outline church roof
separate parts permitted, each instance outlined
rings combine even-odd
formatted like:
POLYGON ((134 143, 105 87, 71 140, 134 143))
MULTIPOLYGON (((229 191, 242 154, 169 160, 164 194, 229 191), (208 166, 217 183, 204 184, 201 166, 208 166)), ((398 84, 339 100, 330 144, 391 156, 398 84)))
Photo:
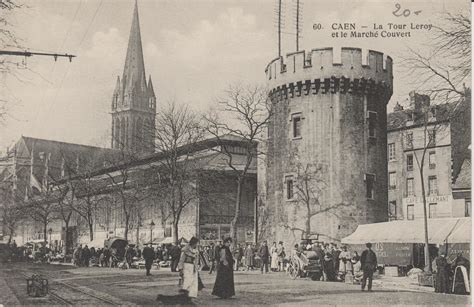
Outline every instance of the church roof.
MULTIPOLYGON (((79 169, 94 169, 98 167, 103 167, 104 162, 112 156, 116 151, 111 149, 85 145, 27 137, 23 136, 15 147, 17 158, 22 159, 30 159, 34 154, 35 166, 42 166, 40 161, 43 161, 48 158, 49 160, 49 177, 57 179, 60 177, 61 168, 63 163, 68 164, 64 167, 76 167, 76 164, 79 163, 79 169)), ((44 175, 44 171, 43 167, 33 169, 33 174, 38 180, 42 181, 44 175)))
POLYGON ((130 92, 136 89, 146 90, 146 79, 144 61, 141 37, 137 2, 135 2, 135 6, 133 16, 130 33, 126 57, 122 80, 124 83, 124 92, 130 92))

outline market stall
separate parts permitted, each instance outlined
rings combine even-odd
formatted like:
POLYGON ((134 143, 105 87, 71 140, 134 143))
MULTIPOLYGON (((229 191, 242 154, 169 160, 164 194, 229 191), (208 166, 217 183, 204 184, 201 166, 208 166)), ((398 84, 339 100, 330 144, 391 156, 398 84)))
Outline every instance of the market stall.
MULTIPOLYGON (((373 249, 377 255, 379 264, 405 266, 417 264, 417 259, 422 258, 423 249, 421 244, 425 243, 424 222, 421 218, 420 220, 408 220, 359 225, 355 232, 348 236, 342 239, 342 243, 350 245, 351 250, 360 252, 365 249, 365 243, 370 242, 373 244, 373 249)), ((429 243, 442 248, 449 254, 453 248, 465 250, 469 250, 471 239, 471 218, 439 218, 439 219, 428 219, 428 233, 429 243)))

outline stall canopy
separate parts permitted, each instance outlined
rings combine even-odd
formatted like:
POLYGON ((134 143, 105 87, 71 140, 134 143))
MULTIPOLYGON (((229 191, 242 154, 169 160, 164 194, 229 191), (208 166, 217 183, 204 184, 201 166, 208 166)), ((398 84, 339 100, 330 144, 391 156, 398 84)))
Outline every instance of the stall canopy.
MULTIPOLYGON (((170 244, 174 243, 174 241, 172 237, 167 237, 163 239, 160 243, 161 244, 170 244)), ((183 237, 181 237, 178 241, 179 244, 187 243, 188 241, 183 237)))
MULTIPOLYGON (((341 240, 343 244, 363 244, 367 242, 394 243, 424 243, 424 225, 423 219, 418 220, 408 220, 359 225, 355 232, 341 240)), ((440 218, 438 219, 428 219, 428 225, 429 243, 433 244, 456 243, 471 243, 471 218, 440 218)))

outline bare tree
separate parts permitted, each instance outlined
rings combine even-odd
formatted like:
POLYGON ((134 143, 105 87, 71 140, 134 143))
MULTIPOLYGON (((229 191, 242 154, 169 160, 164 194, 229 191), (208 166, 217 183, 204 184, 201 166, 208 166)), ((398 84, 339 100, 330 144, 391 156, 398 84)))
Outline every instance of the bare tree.
POLYGON ((179 239, 178 235, 179 231, 179 222, 184 209, 197 197, 195 179, 195 165, 192 157, 195 149, 194 146, 203 139, 204 131, 198 114, 184 106, 178 106, 175 102, 171 102, 157 113, 156 122, 156 144, 162 156, 158 164, 158 170, 161 175, 158 183, 155 184, 156 190, 160 192, 165 206, 161 208, 162 214, 162 222, 166 222, 167 218, 171 218, 173 238, 176 244, 179 239))
POLYGON ((64 185, 65 186, 57 185, 57 191, 60 195, 57 202, 56 212, 58 219, 60 219, 64 222, 65 240, 65 246, 64 251, 66 255, 71 249, 71 246, 69 246, 69 240, 68 240, 70 229, 70 225, 71 219, 73 212, 72 207, 74 206, 75 198, 75 191, 70 191, 68 186, 64 185))
MULTIPOLYGON (((110 169, 105 172, 106 179, 101 182, 99 178, 95 176, 90 178, 94 180, 90 185, 100 190, 100 195, 112 194, 114 201, 123 213, 124 233, 124 237, 128 240, 129 230, 133 228, 133 219, 137 206, 140 206, 140 202, 151 196, 149 185, 144 181, 143 172, 135 167, 135 163, 139 160, 141 154, 122 148, 118 154, 110 156, 106 158, 107 163, 110 169)), ((91 195, 96 201, 99 194, 91 195)))
POLYGON ((11 243, 12 239, 15 234, 16 229, 19 223, 25 219, 25 209, 23 201, 13 188, 12 183, 8 181, 4 181, 0 183, 0 199, 2 199, 1 214, 2 221, 5 226, 8 233, 8 243, 11 243))
POLYGON ((295 209, 295 220, 291 222, 283 221, 282 226, 292 232, 299 231, 301 235, 300 239, 308 238, 314 235, 322 235, 329 237, 331 236, 323 232, 319 229, 314 229, 312 221, 314 217, 324 214, 332 214, 338 216, 338 212, 343 208, 348 208, 353 205, 347 202, 343 202, 332 204, 321 200, 324 192, 328 186, 326 180, 328 173, 328 166, 324 163, 304 163, 300 162, 296 153, 292 158, 296 163, 296 172, 290 187, 287 188, 294 193, 291 198, 295 209), (303 227, 299 226, 299 217, 303 217, 303 227), (300 213, 301 208, 304 211, 300 213))
POLYGON ((446 102, 457 102, 465 97, 465 84, 470 84, 471 66, 471 25, 470 16, 462 13, 457 14, 443 13, 439 19, 441 24, 435 27, 430 41, 430 45, 427 52, 423 52, 412 49, 408 49, 407 53, 402 56, 402 61, 401 66, 405 69, 407 76, 411 76, 418 91, 422 92, 430 96, 431 100, 435 102, 439 101, 446 102))
POLYGON ((45 242, 47 242, 48 225, 54 221, 58 219, 57 214, 57 207, 58 201, 60 196, 51 190, 51 186, 47 186, 38 194, 31 197, 28 202, 29 206, 28 214, 33 220, 41 224, 42 228, 43 236, 45 242))
POLYGON ((237 227, 241 210, 242 194, 243 186, 245 179, 251 168, 256 162, 259 154, 258 149, 258 142, 262 141, 262 137, 271 115, 270 101, 267 90, 261 86, 243 85, 231 85, 225 92, 225 96, 218 102, 221 113, 221 118, 215 114, 210 114, 205 117, 207 124, 207 132, 215 137, 219 146, 212 148, 228 157, 226 160, 227 165, 232 171, 236 178, 237 189, 235 201, 235 207, 234 216, 230 224, 230 230, 233 241, 236 242, 237 238, 237 227), (245 157, 243 162, 234 158, 234 155, 230 149, 224 137, 229 135, 237 138, 245 150, 245 157))

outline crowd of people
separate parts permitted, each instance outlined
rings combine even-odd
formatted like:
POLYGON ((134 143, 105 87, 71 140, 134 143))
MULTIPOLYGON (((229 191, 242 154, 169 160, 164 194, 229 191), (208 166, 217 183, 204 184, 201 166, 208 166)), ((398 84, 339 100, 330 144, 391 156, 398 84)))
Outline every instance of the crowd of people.
POLYGON ((79 244, 74 250, 73 255, 73 264, 80 267, 87 267, 92 266, 118 268, 128 269, 134 267, 136 262, 142 260, 151 259, 153 263, 157 263, 161 266, 170 266, 172 271, 176 273, 181 251, 181 247, 177 244, 159 245, 154 248, 148 244, 142 250, 139 246, 129 244, 123 247, 107 247, 99 248, 89 247, 86 245, 79 244), (146 258, 143 253, 147 247, 146 258))
POLYGON ((323 280, 328 281, 342 281, 348 273, 354 277, 354 279, 360 281, 363 276, 361 257, 357 251, 351 252, 349 251, 347 246, 342 246, 341 248, 335 243, 331 243, 317 242, 311 243, 307 241, 303 241, 299 244, 295 244, 291 254, 294 257, 298 257, 301 253, 305 253, 308 259, 320 259, 323 271, 323 280))
MULTIPOLYGON (((97 267, 140 268, 135 264, 143 260, 147 275, 151 275, 150 271, 153 263, 160 267, 170 267, 172 272, 179 272, 181 287, 187 297, 196 297, 199 290, 204 287, 199 276, 199 271, 208 271, 210 275, 217 270, 216 282, 212 294, 227 299, 235 294, 233 278, 234 271, 252 271, 258 268, 262 274, 287 271, 290 262, 304 254, 305 259, 318 259, 322 270, 322 281, 343 281, 347 279, 360 282, 362 291, 366 288, 371 292, 373 275, 377 268, 377 258, 369 243, 365 244, 367 248, 360 256, 357 251, 350 252, 346 245, 340 247, 335 243, 314 242, 306 240, 294 245, 292 250, 287 254, 283 242, 274 242, 269 246, 268 242, 264 241, 257 245, 251 243, 237 244, 231 247, 232 242, 230 238, 201 246, 197 238, 193 237, 187 245, 173 244, 159 245, 154 247, 150 244, 145 244, 142 251, 139 246, 131 244, 112 248, 107 247, 99 248, 90 247, 80 244, 74 249, 72 257, 73 264, 80 267, 99 266, 97 267)), ((441 253, 433 262, 433 270, 435 274, 435 291, 442 293, 465 293, 470 291, 468 282, 469 268, 469 261, 461 255, 457 256, 454 262, 449 263, 445 254, 441 253)), ((41 256, 41 261, 51 261, 59 251, 54 251, 43 244, 37 248, 36 254, 41 256)), ((22 248, 22 253, 33 253, 32 247, 22 248)), ((10 246, 11 250, 19 251, 15 241, 10 246)))

